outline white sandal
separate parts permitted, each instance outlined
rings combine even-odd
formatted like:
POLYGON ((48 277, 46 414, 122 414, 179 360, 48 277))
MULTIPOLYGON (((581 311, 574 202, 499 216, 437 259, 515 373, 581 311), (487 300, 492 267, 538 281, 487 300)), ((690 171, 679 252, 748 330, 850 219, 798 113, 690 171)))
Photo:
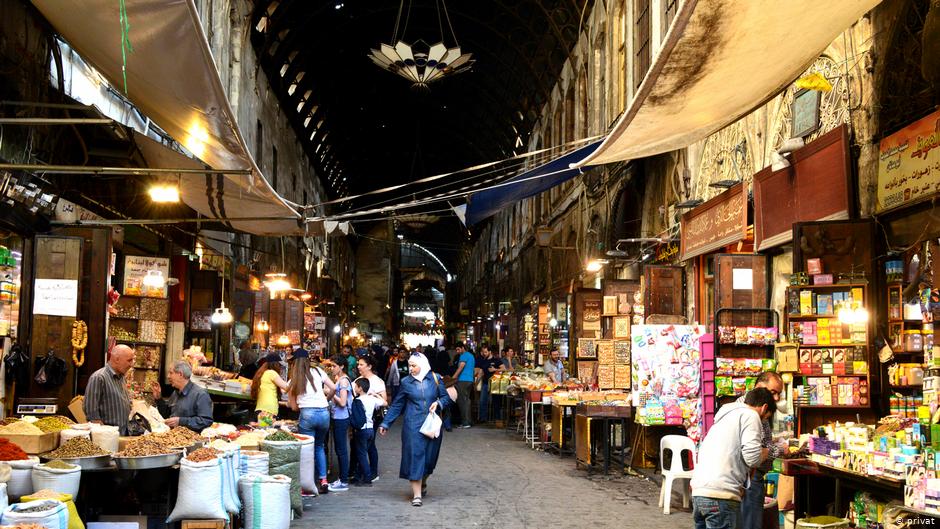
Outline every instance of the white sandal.
POLYGON ((422 498, 420 497, 416 497, 412 499, 411 505, 414 507, 421 507, 422 505, 422 498))

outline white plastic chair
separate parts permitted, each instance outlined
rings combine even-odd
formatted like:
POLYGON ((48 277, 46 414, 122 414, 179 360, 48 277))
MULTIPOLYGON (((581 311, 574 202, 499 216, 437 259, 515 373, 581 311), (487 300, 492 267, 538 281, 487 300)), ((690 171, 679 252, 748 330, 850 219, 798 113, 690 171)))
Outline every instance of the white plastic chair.
MULTIPOLYGON (((691 453, 693 468, 697 463, 697 455, 695 443, 688 437, 680 435, 669 435, 662 437, 660 444, 660 460, 662 467, 663 481, 658 505, 663 508, 663 514, 670 515, 673 481, 678 480, 692 480, 692 470, 683 470, 683 452, 687 451, 691 453), (669 461, 665 461, 665 452, 668 448, 672 453, 669 461)), ((689 485, 683 483, 682 494, 683 507, 687 509, 690 505, 691 492, 689 485)))

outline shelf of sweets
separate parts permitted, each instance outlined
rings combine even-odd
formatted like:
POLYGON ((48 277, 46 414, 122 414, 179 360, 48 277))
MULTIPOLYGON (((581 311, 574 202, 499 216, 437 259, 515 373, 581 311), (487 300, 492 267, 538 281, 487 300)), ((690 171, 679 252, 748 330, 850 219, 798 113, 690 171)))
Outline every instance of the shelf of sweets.
POLYGON ((167 345, 163 342, 151 342, 140 340, 134 339, 130 339, 114 338, 118 343, 131 344, 143 345, 162 346, 167 345))
POLYGON ((866 288, 871 285, 867 283, 831 283, 833 284, 817 285, 812 284, 804 285, 787 285, 787 290, 815 289, 832 289, 843 288, 841 289, 850 288, 866 288))
POLYGON ((806 344, 795 342, 801 348, 832 348, 855 347, 867 347, 869 343, 865 342, 849 343, 827 344, 806 344))
POLYGON ((867 405, 840 405, 836 404, 830 405, 801 405, 795 404, 796 409, 818 409, 822 408, 833 409, 867 409, 871 407, 867 405))

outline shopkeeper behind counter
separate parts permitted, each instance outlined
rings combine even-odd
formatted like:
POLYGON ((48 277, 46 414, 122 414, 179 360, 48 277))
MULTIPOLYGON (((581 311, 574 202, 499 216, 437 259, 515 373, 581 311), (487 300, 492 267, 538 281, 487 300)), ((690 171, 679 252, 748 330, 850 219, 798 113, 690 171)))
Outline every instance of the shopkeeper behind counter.
POLYGON ((120 344, 114 347, 111 352, 108 364, 94 372, 90 377, 85 391, 83 407, 87 421, 100 423, 118 427, 121 435, 128 435, 128 419, 131 407, 131 402, 125 384, 125 374, 132 366, 135 356, 135 351, 127 345, 120 344))
POLYGON ((152 389, 152 393, 161 415, 167 417, 165 424, 170 427, 184 426, 198 433, 207 428, 213 423, 211 398, 204 388, 194 385, 191 380, 192 372, 192 366, 187 361, 177 361, 168 375, 169 383, 174 389, 173 394, 167 399, 162 399, 160 384, 156 383, 152 389))

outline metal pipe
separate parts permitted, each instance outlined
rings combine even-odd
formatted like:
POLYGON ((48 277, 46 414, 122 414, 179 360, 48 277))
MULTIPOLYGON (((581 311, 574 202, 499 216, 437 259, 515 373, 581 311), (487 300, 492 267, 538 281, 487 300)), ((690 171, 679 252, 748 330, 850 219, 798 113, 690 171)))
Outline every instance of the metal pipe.
POLYGON ((85 124, 106 125, 116 123, 112 120, 107 118, 0 118, 0 125, 66 125, 85 124))
POLYGON ((157 219, 107 219, 87 220, 65 221, 51 221, 50 224, 56 226, 93 226, 97 225, 101 226, 118 225, 155 225, 206 222, 228 222, 251 221, 286 221, 284 220, 297 221, 301 219, 294 217, 251 217, 229 218, 214 218, 203 217, 197 218, 157 219))
POLYGON ((41 108, 72 109, 85 110, 89 110, 92 108, 86 105, 76 104, 46 103, 42 102, 15 101, 6 100, 0 101, 0 105, 5 106, 30 107, 41 108))
POLYGON ((0 163, 0 170, 19 170, 35 172, 41 172, 47 174, 94 174, 117 175, 140 175, 163 174, 195 174, 199 175, 214 174, 249 175, 252 170, 244 169, 204 169, 182 168, 155 168, 125 167, 85 166, 0 163))

